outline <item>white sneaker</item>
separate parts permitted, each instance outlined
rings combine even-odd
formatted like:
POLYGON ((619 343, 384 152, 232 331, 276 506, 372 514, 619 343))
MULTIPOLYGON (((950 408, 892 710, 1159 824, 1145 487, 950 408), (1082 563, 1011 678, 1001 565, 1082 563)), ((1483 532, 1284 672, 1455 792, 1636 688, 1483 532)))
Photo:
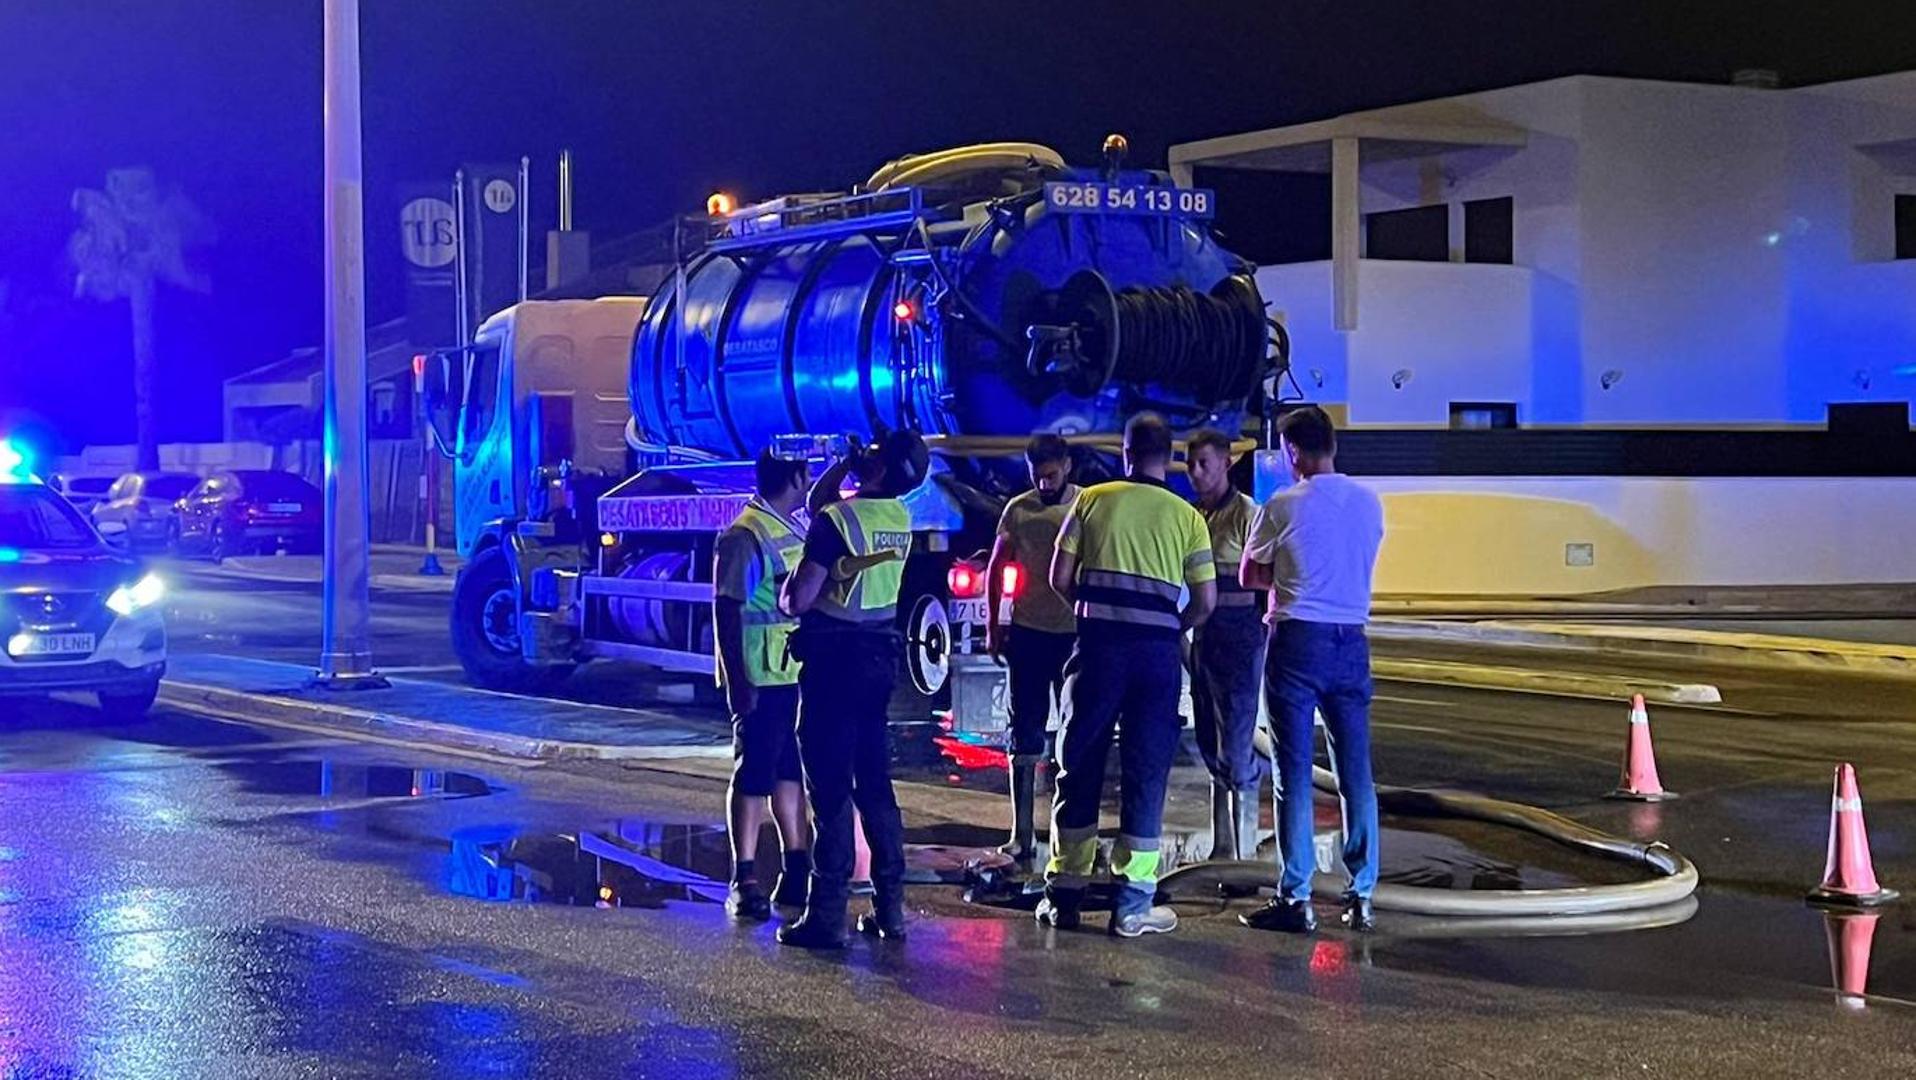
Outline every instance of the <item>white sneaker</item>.
POLYGON ((1167 906, 1157 905, 1143 912, 1116 917, 1112 925, 1113 933, 1117 936, 1125 938, 1136 938, 1147 934, 1172 932, 1178 925, 1178 917, 1175 911, 1167 906))

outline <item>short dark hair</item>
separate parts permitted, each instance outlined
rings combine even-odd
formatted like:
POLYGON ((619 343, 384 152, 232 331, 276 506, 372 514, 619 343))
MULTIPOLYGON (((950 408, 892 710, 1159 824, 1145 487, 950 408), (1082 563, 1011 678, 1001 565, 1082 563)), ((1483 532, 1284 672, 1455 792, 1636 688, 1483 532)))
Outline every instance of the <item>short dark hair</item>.
POLYGON ((1050 463, 1064 461, 1068 462, 1070 458, 1070 447, 1062 437, 1054 433, 1045 432, 1032 435, 1026 445, 1023 453, 1027 464, 1034 467, 1050 463))
POLYGON ((769 450, 763 450, 755 461, 755 480, 757 493, 767 495, 782 491, 796 481, 802 484, 809 469, 807 461, 783 458, 775 455, 769 450))
POLYGON ((1171 428, 1158 414, 1151 412, 1140 412, 1131 417, 1124 428, 1123 445, 1134 461, 1146 463, 1168 462, 1171 456, 1173 441, 1171 428))
POLYGON ((1314 456, 1330 456, 1336 452, 1335 427, 1330 417, 1319 407, 1313 405, 1296 408, 1285 413, 1276 421, 1275 428, 1279 437, 1303 453, 1314 456))
POLYGON ((1230 438, 1221 431, 1209 427, 1198 430, 1188 438, 1186 453, 1187 459, 1197 453, 1200 449, 1211 448, 1225 456, 1227 460, 1230 456, 1232 444, 1230 438))

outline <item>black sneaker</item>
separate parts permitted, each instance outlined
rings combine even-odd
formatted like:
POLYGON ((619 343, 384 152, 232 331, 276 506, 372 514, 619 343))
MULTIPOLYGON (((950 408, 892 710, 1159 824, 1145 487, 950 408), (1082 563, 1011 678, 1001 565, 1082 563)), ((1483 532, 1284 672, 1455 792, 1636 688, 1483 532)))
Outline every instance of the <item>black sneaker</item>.
POLYGON ((1345 908, 1341 918, 1345 927, 1355 932, 1368 933, 1375 930, 1376 924, 1371 900, 1366 897, 1349 896, 1345 900, 1345 908))
POLYGON ((796 922, 779 928, 775 936, 779 944, 820 951, 845 949, 847 944, 841 918, 838 925, 832 926, 825 918, 816 918, 809 912, 796 922))
POLYGON ((1316 921, 1313 909, 1307 901, 1288 901, 1273 899, 1259 910, 1238 916, 1243 925, 1255 929, 1300 934, 1310 934, 1316 931, 1316 921))
POLYGON ((753 883, 731 885, 723 907, 728 916, 737 921, 763 922, 772 918, 771 904, 753 883))
POLYGON ((901 910, 895 913, 891 917, 881 916, 877 910, 859 915, 855 925, 859 933, 866 936, 875 937, 883 941, 904 941, 907 935, 907 927, 901 910))

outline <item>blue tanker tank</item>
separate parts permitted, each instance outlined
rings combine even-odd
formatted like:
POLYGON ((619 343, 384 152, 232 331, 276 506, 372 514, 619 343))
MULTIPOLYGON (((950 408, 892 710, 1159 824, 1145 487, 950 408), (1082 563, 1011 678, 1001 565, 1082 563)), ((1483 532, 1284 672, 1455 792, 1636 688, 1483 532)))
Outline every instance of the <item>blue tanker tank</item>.
POLYGON ((995 144, 894 161, 852 194, 777 198, 718 217, 648 307, 636 337, 630 383, 634 448, 645 454, 693 453, 748 458, 777 435, 907 428, 953 437, 1115 433, 1135 411, 1153 408, 1183 430, 1207 424, 1235 432, 1272 368, 1269 325, 1248 264, 1220 247, 1207 227, 1215 202, 1210 192, 1176 187, 1162 174, 1120 169, 1121 148, 1108 145, 1105 168, 1074 171, 1042 146, 995 144))

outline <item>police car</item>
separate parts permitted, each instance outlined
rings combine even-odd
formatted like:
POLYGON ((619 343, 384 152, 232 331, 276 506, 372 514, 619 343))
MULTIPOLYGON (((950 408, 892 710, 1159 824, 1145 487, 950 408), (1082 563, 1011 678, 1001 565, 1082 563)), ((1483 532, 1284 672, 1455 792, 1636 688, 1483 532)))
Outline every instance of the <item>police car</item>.
POLYGON ((68 691, 93 692, 105 712, 117 719, 138 719, 153 705, 165 667, 166 639, 161 607, 164 581, 115 547, 54 490, 33 475, 28 455, 18 445, 0 438, 0 646, 0 698, 68 691))

